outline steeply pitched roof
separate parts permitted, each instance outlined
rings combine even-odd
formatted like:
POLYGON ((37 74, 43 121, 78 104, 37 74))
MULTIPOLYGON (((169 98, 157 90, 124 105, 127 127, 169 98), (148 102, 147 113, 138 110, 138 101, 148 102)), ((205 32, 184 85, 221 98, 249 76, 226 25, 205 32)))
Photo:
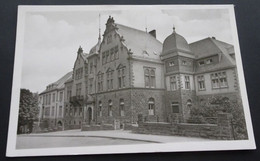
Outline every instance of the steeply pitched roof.
POLYGON ((46 93, 46 92, 54 90, 61 89, 65 87, 65 82, 70 79, 72 78, 72 73, 73 73, 72 71, 66 74, 65 75, 55 82, 48 85, 48 86, 52 85, 55 87, 53 88, 48 90, 46 89, 42 92, 40 94, 46 93))
POLYGON ((133 51, 133 56, 140 57, 150 58, 155 59, 160 59, 160 54, 162 51, 162 43, 150 34, 146 32, 136 29, 119 24, 116 24, 117 29, 118 28, 117 32, 118 32, 120 36, 123 36, 124 42, 123 42, 129 50, 130 49, 132 53, 133 51))
POLYGON ((207 57, 213 56, 214 55, 218 55, 219 61, 219 63, 214 63, 210 65, 206 65, 202 67, 198 67, 196 70, 196 72, 204 72, 212 70, 215 70, 228 67, 232 67, 235 66, 235 60, 228 54, 232 53, 232 50, 233 46, 224 42, 217 40, 213 38, 207 38, 190 44, 190 47, 192 51, 195 55, 196 59, 201 59, 207 57))

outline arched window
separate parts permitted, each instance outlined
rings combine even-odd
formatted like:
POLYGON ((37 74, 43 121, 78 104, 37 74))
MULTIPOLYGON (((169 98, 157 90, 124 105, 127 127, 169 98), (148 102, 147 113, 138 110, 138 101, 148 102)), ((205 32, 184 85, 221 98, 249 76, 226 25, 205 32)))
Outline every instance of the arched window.
POLYGON ((119 104, 120 102, 119 106, 119 110, 120 116, 124 116, 125 115, 124 112, 124 99, 120 99, 119 104))
POLYGON ((102 115, 102 103, 103 102, 99 101, 99 105, 98 110, 100 118, 102 115))
POLYGON ((190 107, 188 108, 192 107, 192 103, 191 99, 188 99, 187 102, 187 107, 190 107))
POLYGON ((154 115, 155 113, 155 103, 154 98, 149 98, 148 105, 148 114, 150 115, 154 115))
POLYGON ((108 116, 112 116, 112 107, 113 103, 112 105, 112 100, 109 100, 108 103, 108 116))

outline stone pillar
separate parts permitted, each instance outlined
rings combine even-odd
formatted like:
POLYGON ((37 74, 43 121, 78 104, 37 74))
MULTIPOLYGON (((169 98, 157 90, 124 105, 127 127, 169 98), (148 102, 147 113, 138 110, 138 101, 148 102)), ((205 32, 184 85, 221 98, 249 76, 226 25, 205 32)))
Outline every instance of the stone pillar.
POLYGON ((218 113, 217 118, 217 124, 219 128, 218 127, 219 131, 219 136, 217 136, 221 139, 228 140, 230 140, 234 139, 233 134, 232 127, 231 122, 232 124, 232 115, 228 113, 218 113))

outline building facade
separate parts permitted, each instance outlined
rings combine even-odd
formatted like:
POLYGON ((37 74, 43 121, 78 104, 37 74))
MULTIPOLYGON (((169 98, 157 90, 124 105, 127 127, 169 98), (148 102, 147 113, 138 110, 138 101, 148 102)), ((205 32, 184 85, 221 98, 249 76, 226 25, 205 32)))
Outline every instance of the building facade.
POLYGON ((71 78, 73 72, 69 72, 57 81, 53 83, 49 84, 43 92, 39 94, 39 120, 40 126, 42 130, 47 129, 47 130, 64 129, 64 97, 65 81, 66 81, 71 78))
POLYGON ((184 37, 178 34, 173 27, 173 32, 162 43, 156 39, 156 31, 146 32, 116 23, 112 17, 109 17, 106 24, 106 28, 103 34, 103 38, 99 35, 97 44, 90 50, 88 54, 84 53, 82 48, 79 48, 77 58, 74 65, 72 77, 65 82, 64 92, 65 94, 64 102, 65 106, 64 115, 64 119, 65 129, 80 128, 84 126, 109 124, 113 124, 117 123, 118 128, 123 128, 127 124, 132 124, 137 123, 139 114, 144 115, 144 121, 157 122, 168 122, 171 114, 175 114, 179 119, 180 122, 187 122, 190 116, 190 110, 195 107, 199 107, 203 104, 208 104, 211 98, 220 95, 232 100, 240 100, 240 96, 235 59, 234 47, 227 43, 217 40, 214 37, 205 39, 188 44, 184 37))

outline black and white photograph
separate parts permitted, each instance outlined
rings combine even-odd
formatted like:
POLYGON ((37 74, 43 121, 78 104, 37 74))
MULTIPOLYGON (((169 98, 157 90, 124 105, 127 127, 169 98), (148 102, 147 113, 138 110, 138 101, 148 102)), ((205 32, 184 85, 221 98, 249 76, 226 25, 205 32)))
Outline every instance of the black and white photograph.
POLYGON ((234 9, 234 5, 128 5, 102 5, 98 6, 18 6, 18 14, 15 57, 7 150, 6 156, 32 156, 55 155, 130 153, 153 152, 202 151, 256 149, 255 144, 248 102, 237 32, 234 9))

